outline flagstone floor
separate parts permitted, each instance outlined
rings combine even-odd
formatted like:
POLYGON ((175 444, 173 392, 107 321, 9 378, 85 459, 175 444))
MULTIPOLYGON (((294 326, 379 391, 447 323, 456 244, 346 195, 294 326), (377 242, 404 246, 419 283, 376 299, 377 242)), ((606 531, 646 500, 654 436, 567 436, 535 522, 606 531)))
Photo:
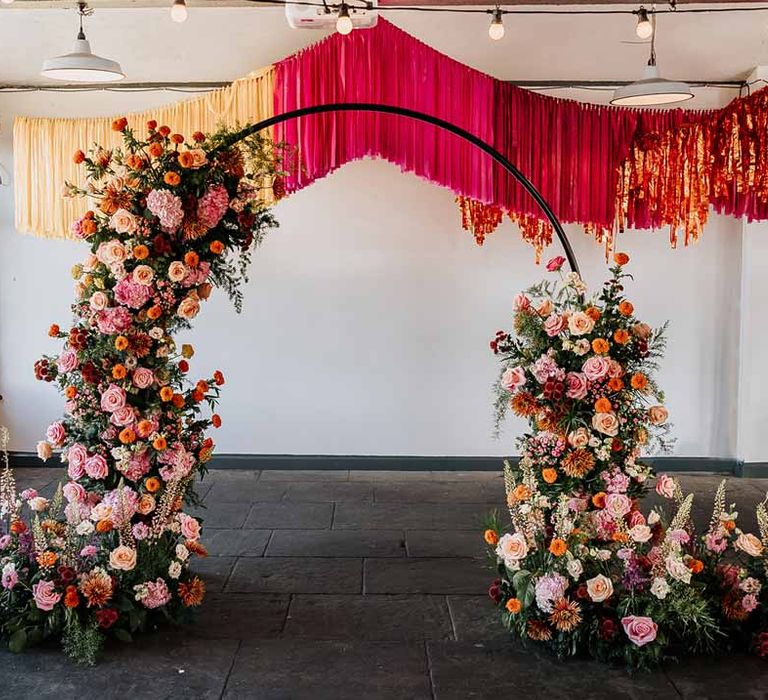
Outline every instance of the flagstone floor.
MULTIPOLYGON (((583 662, 562 664, 520 649, 505 639, 486 593, 492 575, 483 558, 482 519, 493 508, 503 511, 504 494, 500 476, 490 472, 213 471, 199 486, 207 507, 200 511, 211 556, 195 565, 207 582, 209 594, 196 625, 136 640, 132 645, 111 645, 97 668, 76 667, 54 649, 34 650, 20 656, 0 651, 0 698, 231 698, 341 700, 383 699, 556 698, 768 698, 768 664, 750 657, 736 656, 671 664, 657 673, 631 676, 620 670, 583 662)), ((732 479, 729 499, 738 501, 745 526, 755 527, 750 511, 768 487, 768 480, 732 479)), ((697 520, 705 523, 719 476, 686 474, 683 485, 701 495, 695 510, 697 520)), ((19 484, 51 493, 61 471, 40 468, 17 470, 19 484)))

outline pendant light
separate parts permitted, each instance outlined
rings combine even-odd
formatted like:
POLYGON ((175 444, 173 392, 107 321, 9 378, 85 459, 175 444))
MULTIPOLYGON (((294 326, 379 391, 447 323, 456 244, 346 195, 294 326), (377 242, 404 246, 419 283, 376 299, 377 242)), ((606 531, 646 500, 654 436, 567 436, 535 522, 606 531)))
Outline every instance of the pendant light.
POLYGON ((71 82, 109 82, 121 80, 126 77, 119 64, 112 60, 93 54, 88 41, 83 30, 83 17, 92 15, 92 11, 85 2, 78 2, 79 31, 71 53, 47 59, 44 63, 41 72, 44 77, 71 82))
POLYGON ((688 100, 694 97, 689 85, 683 82, 666 80, 661 77, 656 61, 655 47, 656 31, 656 14, 652 15, 651 51, 649 59, 641 79, 628 85, 617 88, 610 103, 614 105, 625 106, 648 106, 672 104, 688 100))

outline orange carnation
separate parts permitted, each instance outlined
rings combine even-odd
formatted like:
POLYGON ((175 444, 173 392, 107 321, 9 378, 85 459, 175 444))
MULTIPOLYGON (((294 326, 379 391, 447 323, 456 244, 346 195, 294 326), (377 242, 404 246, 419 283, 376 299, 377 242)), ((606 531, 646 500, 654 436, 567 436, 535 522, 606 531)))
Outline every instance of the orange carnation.
POLYGON ((158 142, 153 142, 148 149, 150 155, 156 158, 160 157, 164 153, 164 148, 162 144, 158 142))
POLYGON ((81 223, 81 229, 83 233, 87 236, 95 233, 97 227, 95 221, 92 219, 84 219, 81 223))
POLYGON ((133 254, 134 258, 138 260, 142 260, 146 259, 149 255, 149 250, 147 246, 142 244, 138 244, 133 249, 133 254))
POLYGON ((522 607, 521 601, 516 598, 511 598, 506 602, 505 607, 509 613, 513 614, 517 614, 521 611, 522 607))
POLYGON ((195 131, 192 136, 192 137, 195 142, 200 142, 205 141, 206 137, 204 133, 200 131, 195 131))
POLYGON ((167 386, 161 388, 159 393, 161 401, 167 402, 172 400, 174 394, 172 388, 167 386))
POLYGON ((553 468, 546 468, 542 470, 542 477, 547 484, 553 484, 557 479, 557 471, 553 468))
POLYGON ((619 344, 624 345, 628 343, 630 339, 630 335, 628 331, 620 328, 615 331, 613 336, 615 341, 619 344))
POLYGON ((637 390, 642 390, 646 388, 648 384, 648 380, 646 376, 642 373, 639 372, 632 375, 631 380, 631 387, 637 390))
POLYGON ((200 402, 204 399, 205 394, 198 389, 195 389, 192 393, 192 398, 195 402, 199 403, 200 402))
POLYGON ((592 496, 591 500, 593 505, 597 508, 601 509, 605 507, 606 496, 605 492, 598 492, 592 496))
POLYGON ((608 352, 610 348, 608 341, 602 338, 597 338, 592 341, 592 347, 593 351, 597 354, 604 354, 608 352))
POLYGON ((81 150, 77 150, 74 154, 73 158, 73 162, 78 165, 85 161, 85 157, 86 159, 85 153, 81 150))
POLYGON ((51 567, 55 565, 58 559, 58 555, 54 552, 48 550, 41 553, 37 556, 37 563, 42 567, 51 567))
POLYGON ((114 379, 120 380, 125 378, 127 374, 127 370, 125 366, 121 364, 117 364, 113 366, 111 373, 114 379))
POLYGON ((155 493, 160 490, 161 484, 160 480, 156 477, 151 477, 145 480, 145 488, 147 492, 151 493, 155 493))
POLYGON ((182 394, 173 394, 171 401, 175 408, 183 408, 185 404, 185 400, 182 394))
POLYGON ((165 438, 161 436, 157 436, 154 440, 152 444, 154 449, 158 451, 162 451, 166 449, 167 445, 167 442, 165 438))
POLYGON ((585 311, 586 315, 594 321, 596 321, 601 317, 601 312, 598 308, 594 306, 589 306, 585 311))
POLYGON ((608 381, 608 386, 612 391, 617 392, 623 389, 624 385, 623 380, 617 377, 613 377, 608 381))
POLYGON ((126 160, 127 165, 131 168, 135 170, 143 170, 146 164, 144 158, 136 154, 131 154, 126 160))
POLYGON ((26 524, 21 520, 17 519, 12 522, 10 526, 10 530, 11 534, 17 535, 26 532, 27 528, 26 524))
POLYGON ((487 529, 484 533, 484 539, 487 544, 494 546, 497 544, 499 539, 498 534, 495 530, 491 529, 487 529))
POLYGON ((613 407, 611 403, 606 397, 601 397, 595 402, 594 406, 596 413, 610 413, 613 407))
POLYGON ((150 120, 146 122, 146 127, 148 131, 154 131, 157 127, 157 121, 155 120, 150 120))
POLYGON ((96 525, 96 531, 102 534, 112 531, 113 525, 111 521, 107 519, 101 519, 96 525))
POLYGON ((687 562, 688 569, 689 568, 693 574, 698 574, 702 572, 704 568, 704 565, 702 561, 697 559, 692 559, 687 562))
POLYGON ((155 320, 162 315, 162 308, 156 304, 152 306, 147 310, 147 317, 151 320, 155 320))
POLYGON ((555 538, 550 542, 549 550, 554 556, 559 557, 565 554, 568 548, 566 542, 559 538, 555 538))
POLYGON ((115 347, 118 351, 122 351, 128 348, 129 343, 128 339, 124 336, 120 335, 115 339, 114 343, 115 347))
POLYGON ((131 428, 127 427, 122 430, 119 434, 119 439, 122 444, 130 444, 136 441, 136 434, 131 428))
POLYGON ((145 419, 138 422, 137 427, 137 432, 140 437, 145 438, 151 433, 152 429, 152 423, 145 419))
POLYGON ((207 393, 208 392, 210 387, 209 387, 208 383, 204 380, 199 380, 196 385, 196 389, 199 391, 203 393, 207 393))
POLYGON ((190 168, 194 163, 194 157, 190 151, 184 151, 179 154, 178 158, 178 162, 181 167, 186 168, 190 168))
POLYGON ((225 383, 224 375, 220 370, 216 370, 213 375, 214 381, 219 387, 225 383))
POLYGON ((629 255, 623 252, 617 252, 614 256, 614 260, 618 266, 622 266, 627 264, 630 260, 629 255))
POLYGON ((520 501, 524 501, 528 499, 531 495, 531 491, 529 487, 524 484, 519 484, 513 489, 512 493, 515 499, 520 501))
POLYGON ((60 334, 60 328, 57 324, 53 324, 49 327, 48 334, 51 337, 56 337, 60 334))
POLYGON ((634 310, 634 305, 630 302, 625 300, 620 303, 618 309, 620 314, 626 317, 631 316, 634 310))
POLYGON ((220 428, 222 424, 222 420, 220 416, 217 414, 213 414, 211 418, 212 425, 216 428, 220 428))
POLYGON ((66 593, 64 599, 64 603, 65 607, 70 608, 74 608, 78 606, 80 602, 76 586, 72 585, 66 587, 66 593))
POLYGON ((210 245, 210 251, 217 255, 221 254, 224 250, 224 244, 218 240, 213 240, 210 245))
POLYGON ((113 121, 111 126, 113 131, 122 132, 126 129, 128 122, 127 118, 121 117, 113 121))
POLYGON ((65 392, 65 397, 69 399, 74 399, 77 395, 77 388, 71 385, 66 387, 65 392))
POLYGON ((164 181, 167 185, 171 186, 175 186, 180 183, 181 179, 178 173, 174 171, 167 171, 164 176, 164 181))
POLYGON ((173 134, 171 137, 171 141, 176 144, 182 144, 184 141, 184 136, 180 134, 173 134))
POLYGON ((199 258, 198 254, 193 251, 188 251, 184 256, 184 263, 191 267, 196 267, 199 263, 199 258))
POLYGON ((158 130, 161 136, 166 137, 170 134, 170 129, 167 125, 162 125, 158 130))

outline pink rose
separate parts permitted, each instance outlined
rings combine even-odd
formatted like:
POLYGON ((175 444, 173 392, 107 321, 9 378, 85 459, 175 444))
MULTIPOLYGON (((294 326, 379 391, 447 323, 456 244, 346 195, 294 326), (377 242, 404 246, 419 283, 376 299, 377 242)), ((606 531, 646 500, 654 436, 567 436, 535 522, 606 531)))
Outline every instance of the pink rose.
POLYGON ((83 476, 84 472, 84 465, 88 456, 86 448, 81 443, 75 443, 69 447, 67 454, 68 470, 68 474, 71 479, 76 480, 83 476))
POLYGON ((531 303, 529 299, 526 295, 521 293, 515 296, 513 304, 515 311, 522 311, 529 308, 531 303))
POLYGON ((37 608, 44 611, 51 611, 61 598, 61 594, 55 592, 55 586, 53 582, 43 580, 32 586, 33 595, 37 608))
POLYGON ((549 272, 559 271, 566 260, 564 256, 558 256, 551 259, 547 264, 546 268, 549 272))
POLYGON ((48 439, 54 446, 59 447, 64 441, 66 437, 66 430, 60 422, 53 423, 47 428, 46 435, 48 439))
POLYGON ((177 515, 181 528, 181 533, 187 540, 196 541, 200 538, 201 531, 199 522, 194 518, 184 513, 180 513, 177 515))
POLYGON ((666 474, 660 474, 657 478, 655 488, 657 493, 665 498, 670 499, 674 497, 676 490, 676 482, 673 478, 666 474))
POLYGON ((608 373, 610 368, 610 364, 609 360, 601 356, 592 356, 586 360, 582 366, 582 371, 589 381, 597 381, 605 377, 608 373))
POLYGON ((125 234, 134 232, 137 227, 136 217, 126 209, 120 208, 114 213, 110 219, 109 224, 117 233, 125 234))
POLYGON ((549 337, 556 337, 566 326, 566 320, 564 316, 557 314, 551 314, 545 319, 543 326, 546 333, 549 337))
POLYGON ((73 371, 79 364, 76 352, 70 348, 61 353, 57 361, 57 367, 60 373, 65 373, 73 371))
POLYGON ((86 500, 86 492, 83 486, 74 482, 69 482, 63 486, 62 491, 63 495, 69 503, 84 503, 86 500))
POLYGON ((90 457, 86 460, 84 467, 85 473, 91 478, 99 480, 104 479, 108 473, 108 466, 104 457, 98 454, 90 457))
POLYGON ((587 394, 587 388, 588 384, 586 376, 584 374, 577 372, 569 372, 566 376, 566 396, 573 399, 580 400, 585 398, 587 394))
POLYGON ((53 452, 52 446, 46 441, 39 441, 36 446, 37 454, 38 458, 42 460, 42 461, 46 461, 52 456, 53 452))
POLYGON ((110 418, 110 422, 114 425, 122 427, 132 424, 135 420, 134 408, 126 405, 113 412, 110 418))
POLYGON ((132 377, 133 384, 140 389, 145 389, 151 386, 154 381, 154 375, 152 371, 143 367, 137 367, 134 371, 132 377))
POLYGON ((122 408, 126 405, 126 393, 124 389, 114 384, 110 384, 106 390, 102 393, 100 403, 102 410, 112 413, 122 408))
POLYGON ((501 380, 501 384, 508 392, 513 393, 519 388, 524 385, 526 381, 525 372, 521 366, 506 369, 502 375, 501 380))
POLYGON ((626 495, 617 493, 609 493, 605 499, 605 511, 611 514, 612 517, 617 520, 622 518, 630 512, 631 508, 631 501, 626 495))
POLYGON ((656 639, 658 628, 657 624, 649 617, 635 616, 628 616, 621 619, 622 625, 627 636, 632 643, 640 647, 652 642, 656 639))

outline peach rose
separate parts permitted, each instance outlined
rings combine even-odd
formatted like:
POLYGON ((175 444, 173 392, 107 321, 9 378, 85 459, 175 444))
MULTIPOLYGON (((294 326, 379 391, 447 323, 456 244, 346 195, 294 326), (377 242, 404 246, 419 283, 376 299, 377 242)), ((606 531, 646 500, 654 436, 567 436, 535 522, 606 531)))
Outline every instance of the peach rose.
POLYGON ((137 283, 146 286, 150 286, 154 278, 154 271, 150 266, 142 264, 137 266, 133 271, 133 280, 137 283))
POLYGON ((571 335, 578 336, 585 335, 591 332, 594 328, 594 320, 585 313, 580 311, 573 314, 569 317, 568 325, 571 335))
POLYGON ((652 536, 652 532, 649 526, 642 524, 637 524, 630 529, 629 534, 633 541, 641 543, 644 543, 650 540, 652 536))
POLYGON ((156 502, 154 497, 150 494, 143 494, 139 499, 137 503, 137 512, 142 515, 147 515, 153 511, 156 506, 156 502))
POLYGON ((523 533, 516 533, 514 534, 506 534, 501 537, 496 548, 497 555, 504 561, 507 566, 517 566, 518 562, 526 557, 528 553, 528 547, 523 533))
POLYGON ((187 273, 187 269, 185 265, 180 261, 173 261, 169 266, 168 271, 168 275, 169 279, 173 282, 180 282, 186 277, 187 273))
POLYGON ((523 368, 518 366, 519 367, 509 368, 504 371, 501 377, 501 384, 508 392, 513 393, 526 382, 525 372, 523 368))
POLYGON ((127 257, 127 249, 117 240, 104 241, 99 245, 96 254, 99 261, 108 266, 112 266, 124 262, 127 257))
POLYGON ((763 545, 759 538, 750 533, 741 533, 734 544, 734 546, 738 549, 753 557, 757 557, 761 555, 763 550, 763 545))
POLYGON ((548 299, 544 299, 537 309, 538 313, 542 316, 548 316, 552 312, 553 306, 552 301, 548 299))
POLYGON ((135 549, 128 547, 123 544, 112 550, 109 556, 109 563, 112 569, 126 571, 130 571, 135 568, 137 559, 137 554, 135 549))
POLYGON ((648 416, 651 423, 655 425, 663 425, 667 421, 669 416, 668 411, 664 406, 660 405, 649 407, 648 412, 648 416))
POLYGON ((121 208, 114 213, 110 219, 109 225, 117 232, 122 234, 133 233, 137 227, 136 217, 131 213, 125 209, 121 208))
POLYGON ((194 169, 199 168, 207 162, 207 157, 205 151, 202 149, 193 149, 188 152, 192 155, 192 163, 191 167, 194 169))
POLYGON ((52 446, 46 441, 39 441, 36 446, 37 452, 37 456, 43 461, 47 461, 51 457, 53 453, 52 446))
POLYGON ((670 499, 674 497, 676 489, 676 482, 673 478, 666 474, 660 474, 657 478, 655 488, 657 493, 665 498, 670 499))
POLYGON ((107 296, 104 292, 100 291, 95 291, 91 296, 89 302, 90 308, 94 311, 101 311, 105 309, 109 304, 109 300, 107 296))
POLYGON ((589 433, 587 429, 582 426, 568 434, 568 441, 571 446, 575 448, 583 448, 587 446, 589 442, 589 433))
POLYGON ((177 315, 182 318, 189 320, 195 317, 199 313, 200 307, 199 301, 196 294, 190 294, 181 301, 177 310, 177 315))
POLYGON ((638 323, 633 326, 631 330, 634 336, 642 340, 648 340, 653 330, 647 324, 643 323, 638 323))
POLYGON ((618 434, 619 422, 617 417, 614 413, 610 412, 608 413, 597 413, 593 416, 592 425, 594 429, 603 434, 614 437, 618 434))
POLYGON ((593 602, 602 602, 610 598, 614 591, 612 583, 610 579, 603 575, 599 575, 591 579, 587 580, 586 584, 588 593, 593 602))

